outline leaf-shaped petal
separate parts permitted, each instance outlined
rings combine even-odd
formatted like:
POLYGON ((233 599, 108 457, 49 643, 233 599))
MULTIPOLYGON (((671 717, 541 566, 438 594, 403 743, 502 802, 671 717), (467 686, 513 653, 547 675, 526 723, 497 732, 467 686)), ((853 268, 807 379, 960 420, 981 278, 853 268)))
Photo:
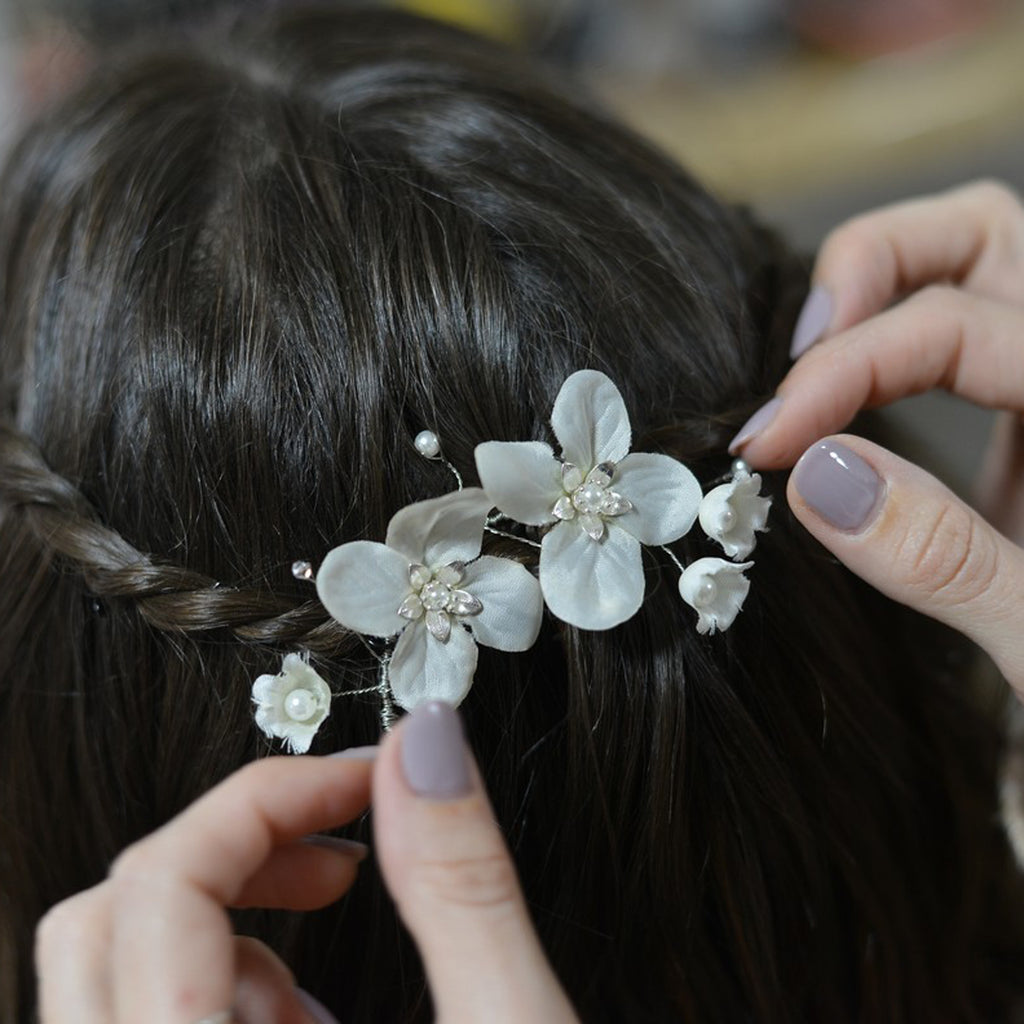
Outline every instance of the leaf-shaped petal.
POLYGON ((428 630, 433 638, 442 643, 448 642, 452 629, 451 619, 446 611, 433 609, 426 612, 425 621, 428 630))
POLYGON ((420 562, 433 569, 440 565, 458 561, 470 561, 480 553, 486 516, 492 505, 491 501, 480 488, 467 488, 437 498, 412 504, 400 510, 390 521, 385 544, 406 556, 409 562, 420 562))
POLYGON ((481 484, 491 503, 505 515, 518 522, 538 526, 553 521, 552 509, 563 493, 560 481, 561 465, 548 445, 540 442, 501 442, 493 441, 479 444, 475 450, 475 461, 481 484))
POLYGON ((408 621, 398 614, 398 609, 410 591, 408 558, 387 546, 371 541, 357 541, 342 545, 327 554, 316 575, 316 588, 321 601, 329 614, 345 627, 356 632, 381 637, 393 636, 406 627, 408 621))
POLYGON ((543 611, 543 600, 537 579, 522 564, 508 559, 489 556, 483 556, 467 567, 466 585, 483 605, 479 614, 466 622, 480 644, 505 651, 522 651, 531 647, 536 640, 541 626, 543 611))
POLYGON ((631 427, 624 401, 616 386, 605 374, 594 370, 581 370, 571 375, 563 384, 555 401, 551 417, 551 425, 562 449, 563 458, 587 471, 603 462, 617 462, 628 453, 631 439, 631 427))
POLYGON ((653 453, 632 453, 620 462, 616 469, 614 481, 615 492, 629 500, 634 508, 617 517, 615 522, 642 543, 653 546, 669 544, 686 534, 692 527, 697 517, 702 497, 701 487, 693 473, 682 463, 666 455, 653 453))
POLYGON ((471 635, 461 626, 454 627, 447 643, 440 643, 429 635, 424 624, 420 622, 409 627, 398 641, 389 666, 389 680, 396 703, 408 712, 424 701, 441 700, 456 706, 464 699, 471 686, 478 656, 476 643, 471 635))
POLYGON ((555 527, 543 538, 540 563, 540 583, 547 606, 558 618, 582 629, 603 630, 619 624, 634 615, 642 603, 645 586, 640 543, 632 536, 611 523, 602 541, 595 542, 574 523, 564 523, 555 527))

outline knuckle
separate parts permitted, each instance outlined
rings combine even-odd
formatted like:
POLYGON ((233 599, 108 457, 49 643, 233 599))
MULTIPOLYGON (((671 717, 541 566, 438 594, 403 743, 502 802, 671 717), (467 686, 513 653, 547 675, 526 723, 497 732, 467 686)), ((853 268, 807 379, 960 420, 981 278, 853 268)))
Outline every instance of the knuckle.
POLYGON ((930 600, 951 604, 963 604, 981 597, 993 584, 998 570, 997 553, 985 531, 978 529, 974 514, 965 506, 950 502, 908 537, 903 554, 906 560, 908 584, 916 591, 930 600))
POLYGON ((1007 215, 1016 216, 1020 214, 1022 209, 1019 195, 1010 185, 998 179, 992 178, 982 178, 966 186, 972 197, 982 207, 995 216, 1007 215))
POLYGON ((423 897, 446 904, 481 909, 495 909, 514 905, 518 898, 518 883, 513 866, 504 851, 496 851, 492 854, 470 858, 446 860, 424 860, 417 863, 411 873, 410 884, 413 891, 423 897))
POLYGON ((38 922, 35 933, 35 946, 37 963, 51 956, 61 949, 78 948, 94 937, 92 901, 86 898, 88 894, 79 894, 51 907, 38 922))

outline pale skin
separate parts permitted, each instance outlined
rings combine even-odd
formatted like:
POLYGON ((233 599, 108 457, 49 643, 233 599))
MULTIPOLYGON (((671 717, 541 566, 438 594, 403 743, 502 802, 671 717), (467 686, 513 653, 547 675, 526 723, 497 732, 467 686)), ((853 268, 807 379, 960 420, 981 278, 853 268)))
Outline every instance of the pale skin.
MULTIPOLYGON (((404 780, 399 755, 405 723, 399 723, 374 757, 269 759, 242 769, 163 828, 121 854, 104 883, 57 906, 40 925, 37 946, 43 1024, 190 1024, 233 1006, 244 1024, 308 1024, 289 971, 270 949, 232 934, 225 907, 253 905, 311 910, 340 898, 357 877, 357 855, 300 844, 301 837, 354 820, 373 800, 375 852, 386 882, 423 957, 441 1024, 571 1023, 578 1020, 540 949, 512 863, 475 769, 472 792, 453 800, 418 797, 404 780)), ((839 437, 885 481, 878 510, 862 531, 838 531, 813 512, 790 482, 788 501, 799 520, 850 569, 890 596, 960 630, 986 650, 1019 693, 1024 692, 1024 555, 1018 544, 1024 534, 1024 211, 1017 196, 1000 184, 978 183, 941 195, 877 210, 838 227, 822 246, 813 277, 833 295, 833 315, 821 339, 800 358, 777 391, 783 400, 774 419, 741 449, 743 457, 761 469, 792 466, 809 444, 845 426, 858 411, 939 386, 1004 413, 982 479, 981 514, 961 502, 936 479, 876 445, 850 435, 839 437)))
POLYGON ((303 836, 350 822, 373 801, 375 850, 385 880, 424 959, 439 1023, 447 1024, 543 1022, 573 1024, 577 1019, 545 958, 531 924, 516 872, 474 766, 472 791, 464 797, 440 800, 417 796, 404 781, 399 753, 405 721, 385 738, 375 756, 272 758, 242 768, 163 828, 123 852, 102 884, 59 904, 43 920, 36 936, 42 1024, 191 1024, 231 1008, 243 1024, 312 1024, 295 993, 293 974, 267 946, 233 935, 225 907, 257 906, 310 910, 338 900, 356 880, 358 856, 302 844, 303 836))
POLYGON ((1002 184, 978 182, 932 197, 901 203, 858 217, 834 230, 822 245, 813 276, 833 297, 834 313, 822 339, 799 358, 776 392, 782 401, 772 421, 739 451, 755 468, 791 467, 811 443, 847 425, 859 409, 881 406, 938 387, 1003 413, 979 484, 978 511, 968 506, 931 475, 866 440, 845 434, 836 439, 862 457, 885 482, 878 513, 861 531, 838 531, 813 512, 790 479, 787 495, 791 508, 804 525, 850 569, 889 596, 965 633, 988 653, 1018 694, 1024 693, 1024 537, 1024 209, 1018 196, 1002 184))

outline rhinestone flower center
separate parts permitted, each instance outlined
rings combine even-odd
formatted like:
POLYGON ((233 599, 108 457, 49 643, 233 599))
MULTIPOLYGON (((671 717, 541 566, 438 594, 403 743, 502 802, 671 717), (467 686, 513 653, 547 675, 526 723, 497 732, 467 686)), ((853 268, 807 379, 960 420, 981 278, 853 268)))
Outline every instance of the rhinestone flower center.
POLYGON ((454 562, 433 570, 421 564, 414 564, 409 566, 409 582, 412 589, 397 610, 398 615, 411 621, 417 621, 422 618, 430 634, 444 644, 451 636, 452 620, 478 614, 484 609, 480 600, 459 586, 465 578, 465 565, 460 562, 454 562))
POLYGON ((562 486, 564 493, 552 508, 552 516, 561 521, 575 521, 592 540, 599 541, 605 536, 606 519, 616 517, 633 510, 633 505, 628 499, 611 489, 612 480, 616 468, 614 464, 605 462, 595 467, 585 475, 577 466, 570 463, 562 463, 562 486))

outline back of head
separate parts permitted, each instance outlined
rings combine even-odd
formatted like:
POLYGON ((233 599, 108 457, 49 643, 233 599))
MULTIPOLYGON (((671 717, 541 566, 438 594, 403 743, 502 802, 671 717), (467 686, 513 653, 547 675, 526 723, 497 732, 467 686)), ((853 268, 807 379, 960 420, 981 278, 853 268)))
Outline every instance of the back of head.
MULTIPOLYGON (((201 44, 167 44, 123 60, 25 136, 0 184, 0 814, 0 1013, 28 1018, 30 928, 47 905, 101 878, 114 855, 239 765, 270 751, 251 724, 250 683, 292 650, 307 650, 335 693, 373 685, 377 665, 362 645, 332 621, 288 566, 351 539, 379 539, 399 507, 451 489, 441 469, 417 456, 410 439, 424 426, 439 432, 448 458, 471 476, 474 446, 486 440, 548 439, 547 414, 570 372, 594 366, 617 382, 632 417, 636 449, 673 454, 706 482, 728 469, 727 440, 781 377, 804 272, 771 235, 711 197, 678 168, 502 50, 412 17, 311 11, 244 23, 201 44)), ((585 633, 548 618, 535 648, 517 656, 484 650, 463 713, 548 951, 586 1020, 931 1020, 1004 1004, 1003 979, 1021 964, 1016 925, 991 946, 1001 849, 992 825, 994 738, 954 690, 947 639, 931 640, 821 554, 786 513, 780 478, 767 480, 777 499, 744 612, 726 635, 698 636, 667 560, 648 558, 646 603, 635 619, 607 633, 585 633)), ((291 956, 300 980, 350 1021, 428 1019, 420 971, 376 879, 364 878, 341 906, 302 919, 251 913, 240 922, 291 956)), ((376 740, 378 711, 370 697, 338 698, 313 753, 376 740)), ((713 552, 691 536, 679 548, 692 558, 713 552)))

